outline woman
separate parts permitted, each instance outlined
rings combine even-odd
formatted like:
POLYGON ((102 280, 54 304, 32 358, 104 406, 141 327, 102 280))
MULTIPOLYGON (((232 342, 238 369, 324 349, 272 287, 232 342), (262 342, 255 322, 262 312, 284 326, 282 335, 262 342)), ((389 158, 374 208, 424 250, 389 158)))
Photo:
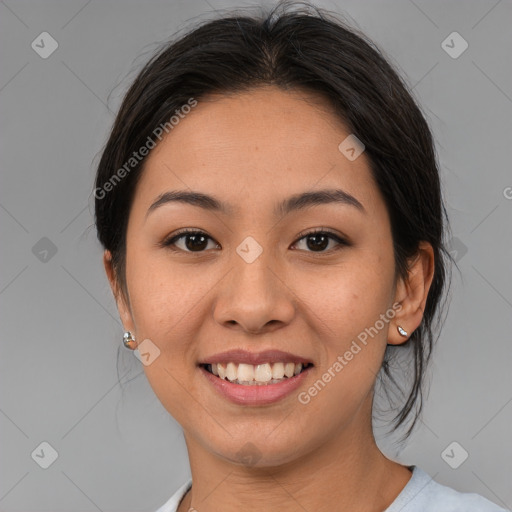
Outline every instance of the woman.
POLYGON ((393 428, 406 427, 409 435, 420 412, 423 376, 430 357, 445 284, 447 254, 444 247, 445 215, 433 142, 427 123, 399 77, 369 41, 323 11, 287 10, 279 6, 264 18, 235 16, 209 21, 161 50, 143 69, 124 98, 99 165, 95 189, 97 234, 105 250, 104 262, 125 330, 124 345, 138 351, 148 380, 162 404, 183 427, 193 476, 157 512, 249 510, 268 511, 309 510, 394 511, 497 511, 501 509, 477 494, 462 494, 436 483, 418 467, 403 465, 384 456, 376 444, 371 424, 375 389, 382 376, 387 394, 398 391, 403 370, 391 367, 395 358, 409 357, 413 381, 405 388, 393 428))

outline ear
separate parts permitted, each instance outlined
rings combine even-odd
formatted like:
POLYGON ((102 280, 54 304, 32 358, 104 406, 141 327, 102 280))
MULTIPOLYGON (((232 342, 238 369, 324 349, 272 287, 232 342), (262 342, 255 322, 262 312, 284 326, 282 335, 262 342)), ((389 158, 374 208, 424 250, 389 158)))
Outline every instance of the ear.
POLYGON ((401 278, 398 281, 395 294, 395 301, 401 305, 401 309, 396 313, 388 335, 388 344, 393 345, 398 345, 406 342, 414 330, 418 328, 422 320, 428 294, 434 274, 434 254, 432 246, 427 242, 420 242, 417 254, 409 262, 408 274, 405 279, 401 278), (397 326, 401 327, 408 333, 407 337, 399 334, 397 326))
POLYGON ((127 302, 127 298, 123 294, 120 284, 117 279, 114 269, 110 251, 104 250, 103 261, 106 273, 114 296, 123 326, 125 331, 131 331, 135 336, 135 328, 130 308, 127 302))

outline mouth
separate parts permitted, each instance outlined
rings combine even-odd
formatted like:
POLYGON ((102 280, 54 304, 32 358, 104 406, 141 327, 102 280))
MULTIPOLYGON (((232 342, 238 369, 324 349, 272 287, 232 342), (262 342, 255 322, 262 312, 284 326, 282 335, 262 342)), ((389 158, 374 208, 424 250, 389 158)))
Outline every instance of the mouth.
POLYGON ((304 385, 314 365, 310 360, 302 356, 275 349, 264 350, 256 352, 239 349, 235 349, 206 357, 198 362, 198 369, 205 379, 206 386, 213 390, 215 394, 235 404, 245 406, 268 406, 276 403, 290 396, 300 387, 304 385))
POLYGON ((276 385, 282 383, 306 372, 313 367, 313 363, 296 363, 289 361, 283 361, 281 362, 265 363, 253 365, 252 364, 231 362, 223 363, 202 363, 198 365, 205 370, 205 371, 221 380, 226 381, 233 384, 245 386, 263 386, 276 385))

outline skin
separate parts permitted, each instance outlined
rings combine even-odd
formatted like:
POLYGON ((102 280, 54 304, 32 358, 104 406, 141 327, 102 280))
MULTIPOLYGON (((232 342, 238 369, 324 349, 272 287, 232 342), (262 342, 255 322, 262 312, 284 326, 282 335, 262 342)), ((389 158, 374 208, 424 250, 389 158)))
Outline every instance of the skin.
POLYGON ((321 99, 295 91, 284 91, 270 86, 235 95, 204 98, 149 155, 130 212, 127 233, 126 279, 128 296, 124 295, 113 271, 108 250, 103 259, 124 327, 140 342, 148 338, 160 349, 160 356, 143 369, 158 399, 183 428, 191 466, 193 486, 180 505, 179 512, 193 508, 200 512, 252 510, 381 511, 391 504, 412 476, 408 468, 386 458, 377 448, 371 426, 373 389, 387 344, 401 344, 407 340, 396 332, 398 324, 410 333, 419 327, 433 274, 433 251, 428 243, 422 243, 405 280, 396 277, 389 216, 364 154, 350 162, 337 147, 350 133, 321 99), (255 352, 276 348, 306 357, 315 364, 302 388, 274 404, 265 406, 240 406, 229 402, 215 391, 196 366, 200 359, 236 347, 255 352), (371 326, 397 302, 402 309, 306 406, 297 401, 297 393, 308 389, 347 349, 360 332, 371 326), (364 212, 350 205, 333 203, 318 205, 283 216, 274 216, 274 204, 294 194, 326 188, 340 188, 354 196, 364 206, 364 212), (234 208, 229 214, 208 211, 189 204, 168 203, 147 214, 149 206, 165 191, 192 190, 212 195, 234 208), (181 228, 196 228, 210 237, 206 249, 195 253, 184 237, 172 249, 158 244, 181 228), (316 250, 300 232, 323 227, 350 240, 350 246, 339 246, 333 239, 325 249, 316 250), (250 265, 235 250, 247 236, 252 236, 264 250, 250 265), (257 460, 245 465, 238 454, 249 440, 257 449, 257 460))

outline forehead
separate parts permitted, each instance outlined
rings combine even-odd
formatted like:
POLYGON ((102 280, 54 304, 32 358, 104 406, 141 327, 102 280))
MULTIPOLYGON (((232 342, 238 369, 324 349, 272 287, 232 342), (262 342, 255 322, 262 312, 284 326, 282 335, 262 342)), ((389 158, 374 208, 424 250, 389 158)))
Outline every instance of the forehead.
POLYGON ((351 133, 334 114, 326 100, 300 91, 285 91, 271 86, 238 94, 212 96, 199 100, 197 106, 181 119, 149 155, 146 161, 136 196, 149 207, 148 201, 169 190, 184 189, 206 192, 221 198, 238 211, 270 201, 274 204, 285 196, 320 189, 341 188, 364 203, 375 202, 379 195, 371 175, 368 160, 364 154, 352 161, 339 151, 339 146, 351 133))

